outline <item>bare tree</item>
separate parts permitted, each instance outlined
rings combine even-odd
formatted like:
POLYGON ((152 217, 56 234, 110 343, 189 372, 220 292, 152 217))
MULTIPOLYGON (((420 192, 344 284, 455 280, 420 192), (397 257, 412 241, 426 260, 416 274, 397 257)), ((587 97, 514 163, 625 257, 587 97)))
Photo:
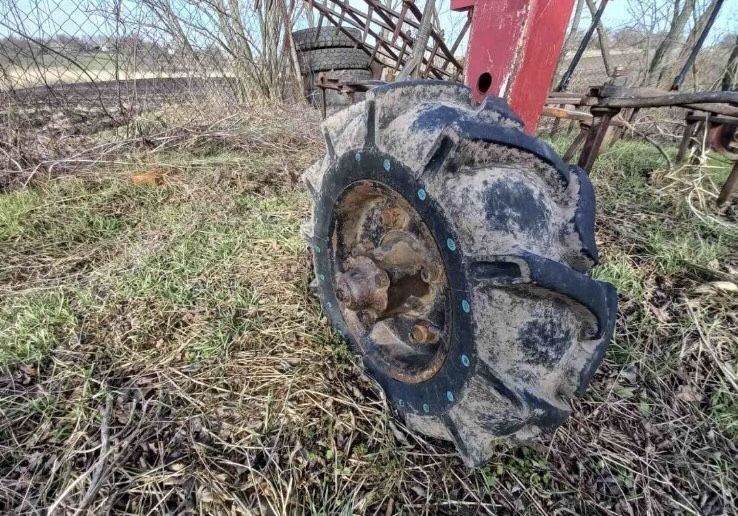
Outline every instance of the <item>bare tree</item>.
POLYGON ((570 48, 574 42, 574 37, 576 36, 581 20, 585 0, 577 0, 577 2, 570 28, 566 39, 563 48, 565 54, 570 48))
MULTIPOLYGON (((611 76, 612 72, 608 38, 602 21, 600 20, 597 24, 597 30, 599 45, 605 69, 607 76, 611 76)), ((591 16, 594 17, 598 9, 593 0, 586 0, 591 16)))
POLYGON ((657 82, 658 86, 665 86, 672 80, 676 72, 677 67, 682 65, 686 60, 693 46, 694 46, 705 27, 712 13, 716 7, 718 0, 710 0, 706 7, 697 5, 693 13, 693 17, 696 18, 688 35, 685 42, 681 45, 681 49, 678 55, 671 62, 667 62, 660 72, 657 82))
POLYGON ((585 0, 577 0, 576 6, 567 36, 561 51, 554 76, 552 79, 552 85, 554 85, 558 82, 558 78, 561 73, 561 69, 567 61, 567 55, 574 43, 580 23, 585 0))
POLYGON ((666 35, 656 49, 648 67, 646 75, 644 79, 644 84, 649 85, 657 85, 659 77, 662 75, 662 70, 672 62, 679 47, 682 40, 685 29, 693 13, 696 4, 696 0, 673 0, 672 14, 670 26, 666 35))
POLYGON ((289 76, 297 74, 296 56, 291 41, 291 31, 303 7, 294 0, 184 0, 176 3, 172 0, 141 0, 156 16, 155 22, 165 27, 167 31, 187 49, 196 47, 219 48, 230 63, 224 70, 225 75, 233 79, 238 94, 243 97, 256 94, 268 97, 281 97, 301 90, 299 86, 291 87, 294 82, 288 80, 289 76))
POLYGON ((738 37, 737 35, 735 44, 728 60, 722 81, 722 90, 726 91, 738 89, 738 37))

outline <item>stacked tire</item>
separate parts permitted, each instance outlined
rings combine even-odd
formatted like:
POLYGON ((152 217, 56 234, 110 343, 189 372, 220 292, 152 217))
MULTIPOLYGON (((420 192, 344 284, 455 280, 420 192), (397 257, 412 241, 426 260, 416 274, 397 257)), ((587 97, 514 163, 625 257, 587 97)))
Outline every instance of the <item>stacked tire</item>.
MULTIPOLYGON (((358 41, 361 37, 361 31, 351 28, 321 27, 311 28, 293 32, 293 38, 305 86, 306 97, 313 106, 320 107, 322 103, 322 94, 317 82, 321 74, 329 78, 344 81, 364 81, 372 79, 370 68, 370 55, 356 45, 356 41, 349 36, 347 31, 358 41)), ((329 111, 333 112, 351 104, 351 98, 334 90, 326 90, 326 103, 329 111)), ((364 100, 364 93, 356 93, 354 101, 364 100)))

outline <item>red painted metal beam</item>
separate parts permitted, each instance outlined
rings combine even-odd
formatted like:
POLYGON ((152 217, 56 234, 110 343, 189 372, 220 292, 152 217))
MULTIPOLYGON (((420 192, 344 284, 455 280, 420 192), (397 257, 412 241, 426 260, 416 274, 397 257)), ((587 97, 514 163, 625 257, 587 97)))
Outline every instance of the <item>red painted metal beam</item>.
POLYGON ((527 132, 534 133, 546 101, 549 89, 566 33, 566 30, 575 0, 451 0, 451 9, 459 11, 471 10, 472 21, 465 70, 465 81, 472 90, 474 99, 479 102, 487 95, 494 95, 506 98, 512 108, 523 119, 527 132))

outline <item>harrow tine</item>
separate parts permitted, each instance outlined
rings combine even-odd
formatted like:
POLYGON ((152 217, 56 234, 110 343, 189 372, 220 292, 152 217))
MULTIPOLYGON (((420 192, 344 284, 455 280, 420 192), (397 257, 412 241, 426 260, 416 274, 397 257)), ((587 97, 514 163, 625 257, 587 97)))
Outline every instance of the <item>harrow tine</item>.
POLYGON ((367 13, 366 17, 366 21, 362 37, 362 43, 366 43, 366 39, 369 29, 369 25, 370 25, 374 10, 374 6, 370 4, 369 4, 367 13))
POLYGON ((399 17, 398 22, 393 33, 391 42, 394 44, 405 21, 405 17, 407 12, 408 7, 406 3, 403 3, 400 13, 399 17))
POLYGON ((442 69, 445 71, 451 61, 455 59, 454 55, 467 31, 468 31, 472 20, 472 16, 468 15, 465 23, 450 50, 450 59, 446 59, 443 64, 442 69))
POLYGON ((430 71, 436 67, 433 64, 433 60, 434 60, 440 45, 438 39, 434 37, 434 44, 431 51, 425 71, 422 75, 425 78, 427 78, 430 71))

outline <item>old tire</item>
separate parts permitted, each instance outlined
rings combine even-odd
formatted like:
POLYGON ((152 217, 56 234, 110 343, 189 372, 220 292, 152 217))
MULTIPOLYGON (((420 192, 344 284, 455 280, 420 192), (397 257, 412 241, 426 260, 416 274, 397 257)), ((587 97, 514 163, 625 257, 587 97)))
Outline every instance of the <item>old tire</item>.
POLYGON ((323 49, 308 50, 298 53, 298 58, 301 70, 303 74, 308 74, 312 72, 318 72, 334 70, 361 69, 369 69, 370 56, 362 50, 357 48, 321 48, 323 49))
POLYGON ((355 28, 344 28, 343 30, 336 27, 327 27, 311 28, 296 31, 292 33, 295 47, 298 51, 302 51, 314 49, 341 47, 354 47, 357 43, 343 31, 346 31, 353 35, 357 40, 361 38, 361 31, 355 28))
POLYGON ((328 155, 303 175, 314 202, 312 220, 303 228, 312 250, 316 276, 315 290, 333 327, 347 339, 368 373, 383 389, 390 404, 411 430, 454 443, 465 464, 476 466, 489 459, 496 439, 524 440, 560 425, 570 412, 569 399, 583 393, 605 353, 614 326, 617 300, 613 286, 592 279, 587 273, 597 260, 594 232, 594 192, 585 172, 565 164, 546 144, 522 131, 520 122, 501 99, 489 98, 478 108, 472 107, 467 87, 440 81, 412 81, 381 86, 367 93, 367 99, 334 115, 323 123, 328 155), (384 270, 389 234, 396 240, 412 229, 418 236, 417 242, 433 241, 434 249, 417 244, 416 257, 440 258, 442 274, 429 275, 425 291, 416 288, 411 310, 395 315, 378 313, 406 278, 398 276, 397 269, 384 270), (437 348, 416 351, 414 331, 404 338, 402 328, 416 327, 401 318, 420 317, 419 300, 434 291, 434 311, 422 316, 433 320, 437 348), (371 283, 362 306, 348 287, 362 289, 371 283), (403 214, 397 230, 397 217, 381 215, 395 206, 403 214), (430 356, 431 371, 424 370, 424 356, 430 356))

